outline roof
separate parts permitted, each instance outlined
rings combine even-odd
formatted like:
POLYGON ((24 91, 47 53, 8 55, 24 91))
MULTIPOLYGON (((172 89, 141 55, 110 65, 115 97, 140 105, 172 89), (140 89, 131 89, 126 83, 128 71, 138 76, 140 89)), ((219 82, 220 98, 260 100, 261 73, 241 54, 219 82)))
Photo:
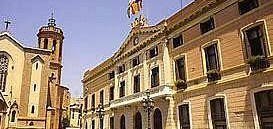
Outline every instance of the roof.
POLYGON ((27 46, 25 46, 15 38, 13 37, 11 33, 7 31, 2 31, 4 32, 0 32, 0 39, 2 37, 7 38, 13 41, 13 43, 14 43, 24 50, 27 51, 34 51, 32 50, 42 52, 51 53, 51 50, 44 49, 31 47, 27 46))

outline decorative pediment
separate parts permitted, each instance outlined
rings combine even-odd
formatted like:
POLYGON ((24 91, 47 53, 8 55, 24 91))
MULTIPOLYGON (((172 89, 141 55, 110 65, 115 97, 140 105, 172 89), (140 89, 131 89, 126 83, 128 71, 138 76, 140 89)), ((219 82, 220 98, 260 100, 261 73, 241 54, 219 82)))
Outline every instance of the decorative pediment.
POLYGON ((37 61, 41 61, 39 62, 44 63, 44 60, 38 55, 33 58, 31 60, 32 64, 33 63, 37 61))
POLYGON ((128 51, 132 50, 132 49, 137 47, 143 43, 146 40, 152 37, 153 35, 163 29, 162 28, 162 27, 158 25, 154 26, 144 27, 136 27, 132 28, 132 29, 127 37, 117 52, 115 53, 114 58, 116 58, 120 56, 128 51))

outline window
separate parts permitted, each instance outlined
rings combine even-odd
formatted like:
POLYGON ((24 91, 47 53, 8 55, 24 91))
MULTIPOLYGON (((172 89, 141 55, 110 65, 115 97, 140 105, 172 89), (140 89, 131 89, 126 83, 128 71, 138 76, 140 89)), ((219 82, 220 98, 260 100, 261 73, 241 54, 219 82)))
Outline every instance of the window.
POLYGON ((44 47, 42 48, 47 49, 48 49, 48 39, 46 37, 44 40, 44 47))
POLYGON ((159 67, 154 67, 156 68, 153 68, 151 72, 152 72, 151 75, 151 86, 152 88, 158 86, 159 84, 159 67))
POLYGON ((33 91, 37 91, 36 90, 37 85, 35 83, 33 86, 33 91))
POLYGON ((52 48, 53 54, 56 50, 57 41, 55 40, 53 40, 53 44, 52 48))
POLYGON ((140 112, 137 112, 134 117, 134 129, 142 129, 142 117, 140 112))
POLYGON ((132 63, 133 68, 134 67, 140 64, 139 56, 138 56, 134 58, 133 57, 132 63))
POLYGON ((190 129, 190 124, 189 109, 189 104, 182 104, 184 105, 180 105, 178 108, 179 112, 179 119, 180 125, 180 129, 190 129))
POLYGON ((74 109, 72 109, 72 118, 73 120, 75 116, 74 109))
POLYGON ((93 94, 91 98, 91 105, 94 109, 95 105, 95 94, 93 94))
POLYGON ((248 57, 255 56, 266 56, 267 54, 265 43, 264 35, 263 34, 263 30, 261 26, 258 26, 251 28, 245 31, 246 37, 247 38, 246 41, 246 49, 248 57))
POLYGON ((15 122, 16 112, 14 109, 11 114, 11 122, 15 122))
POLYGON ((125 70, 125 64, 120 65, 122 66, 118 66, 118 73, 123 73, 125 70))
POLYGON ((160 108, 159 110, 158 108, 154 110, 153 119, 154 119, 153 123, 154 129, 163 129, 162 122, 162 114, 160 110, 160 108))
POLYGON ((200 23, 200 29, 202 34, 203 34, 209 31, 214 29, 215 28, 214 24, 214 20, 211 16, 208 20, 202 23, 200 23))
POLYGON ((186 81, 186 77, 185 66, 185 61, 184 56, 183 58, 177 59, 175 62, 176 77, 176 80, 182 80, 186 81))
POLYGON ((37 71, 37 68, 38 70, 39 65, 37 62, 35 67, 37 71))
POLYGON ((102 119, 104 118, 100 119, 100 129, 103 129, 104 123, 103 125, 104 119, 102 119))
POLYGON ((149 50, 149 57, 152 58, 158 55, 158 50, 157 46, 149 50))
POLYGON ((211 45, 205 48, 205 52, 206 62, 207 71, 214 70, 220 70, 218 55, 217 44, 212 44, 214 45, 211 45))
POLYGON ((110 90, 109 95, 109 100, 111 100, 109 101, 114 100, 114 86, 110 87, 110 88, 109 92, 110 90))
POLYGON ((6 84, 7 77, 8 71, 8 65, 9 61, 7 57, 3 55, 0 55, 0 91, 5 92, 6 84))
POLYGON ((31 113, 34 114, 35 112, 35 108, 33 104, 31 108, 31 113))
POLYGON ((91 124, 91 128, 94 129, 95 129, 95 120, 92 120, 91 124))
POLYGON ((214 99, 210 101, 211 118, 213 127, 213 129, 227 129, 226 120, 225 109, 224 98, 216 98, 218 99, 214 99))
POLYGON ((125 96, 125 81, 121 81, 123 82, 120 82, 120 95, 118 96, 123 97, 125 96))
POLYGON ((140 92, 140 75, 136 75, 135 77, 134 75, 134 93, 140 92))
POLYGON ((242 0, 238 3, 239 7, 239 11, 241 15, 246 13, 258 7, 259 6, 258 1, 259 0, 242 0))
POLYGON ((109 80, 113 79, 115 76, 115 72, 113 71, 108 74, 109 78, 109 80))
POLYGON ((120 119, 120 129, 126 129, 125 116, 123 114, 120 119))
POLYGON ((173 48, 175 48, 183 44, 183 38, 181 34, 180 36, 173 38, 173 48))
POLYGON ((87 102, 88 98, 88 97, 87 95, 85 99, 84 97, 84 110, 87 111, 88 100, 87 102))
POLYGON ((102 91, 104 90, 100 91, 100 102, 103 106, 104 102, 104 91, 102 91))
POLYGON ((62 55, 62 47, 63 47, 61 43, 59 43, 59 56, 61 59, 62 55))
POLYGON ((110 129, 114 129, 115 125, 114 127, 114 117, 110 117, 110 129))
POLYGON ((273 89, 269 90, 267 90, 255 93, 254 96, 255 96, 255 100, 257 113, 259 120, 259 124, 261 129, 272 129, 273 127, 273 89))

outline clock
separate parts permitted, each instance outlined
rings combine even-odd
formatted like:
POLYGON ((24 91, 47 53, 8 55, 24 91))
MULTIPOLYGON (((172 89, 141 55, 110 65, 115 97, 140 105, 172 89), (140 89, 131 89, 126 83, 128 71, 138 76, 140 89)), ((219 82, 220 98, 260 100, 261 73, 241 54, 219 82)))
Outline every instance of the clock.
POLYGON ((133 41, 135 46, 136 45, 139 43, 139 37, 135 37, 133 41))

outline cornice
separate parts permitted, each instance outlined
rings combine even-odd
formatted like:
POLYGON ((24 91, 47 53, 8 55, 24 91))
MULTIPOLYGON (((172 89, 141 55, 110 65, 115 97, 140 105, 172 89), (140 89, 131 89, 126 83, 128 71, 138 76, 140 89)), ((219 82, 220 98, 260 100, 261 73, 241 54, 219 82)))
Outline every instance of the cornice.
MULTIPOLYGON (((169 34, 186 25, 187 24, 188 24, 192 21, 196 19, 202 15, 208 12, 219 5, 226 1, 227 0, 212 0, 214 1, 209 1, 211 2, 207 4, 207 5, 196 11, 191 15, 184 19, 180 22, 174 25, 167 29, 169 30, 167 31, 168 33, 169 34)), ((183 11, 182 9, 181 11, 183 11)))

